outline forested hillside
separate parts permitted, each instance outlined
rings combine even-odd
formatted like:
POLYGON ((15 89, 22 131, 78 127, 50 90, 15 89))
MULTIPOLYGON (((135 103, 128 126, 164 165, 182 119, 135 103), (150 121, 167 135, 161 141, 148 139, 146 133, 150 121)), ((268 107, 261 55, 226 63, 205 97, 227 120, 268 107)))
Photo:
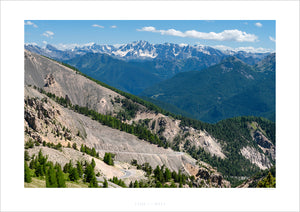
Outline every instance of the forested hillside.
MULTIPOLYGON (((115 176, 105 171, 100 171, 109 164, 104 165, 101 160, 105 158, 105 151, 114 154, 116 163, 108 169, 120 178, 125 167, 147 173, 147 169, 137 169, 147 162, 152 168, 157 170, 147 184, 155 186, 180 186, 180 184, 195 187, 228 187, 227 179, 236 187, 242 180, 252 176, 257 172, 272 167, 275 162, 275 124, 265 119, 256 117, 238 117, 221 121, 215 124, 211 124, 173 114, 133 95, 121 91, 85 75, 77 69, 29 52, 25 52, 25 97, 26 101, 25 130, 26 139, 32 139, 41 145, 45 141, 62 150, 65 156, 68 146, 67 140, 69 139, 70 145, 85 146, 89 153, 100 157, 95 169, 99 170, 100 176, 108 180, 108 176, 115 176), (171 171, 184 173, 187 177, 170 177, 166 168, 171 171), (152 178, 156 184, 150 183, 152 178), (134 159, 136 163, 131 164, 134 159)), ((138 184, 129 178, 124 182, 128 186, 138 184)), ((117 185, 119 181, 112 179, 117 185)), ((248 70, 246 66, 244 74, 248 70)))
MULTIPOLYGON (((212 123, 228 118, 239 116, 255 116, 264 117, 275 122, 275 71, 274 67, 271 63, 275 60, 275 54, 262 61, 257 66, 251 66, 234 57, 227 58, 220 63, 199 72, 187 72, 178 74, 171 79, 162 82, 145 90, 141 95, 150 98, 173 105, 186 112, 192 114, 193 118, 212 123), (259 69, 266 66, 271 68, 267 68, 259 69)), ((169 106, 163 108, 173 110, 169 106)))

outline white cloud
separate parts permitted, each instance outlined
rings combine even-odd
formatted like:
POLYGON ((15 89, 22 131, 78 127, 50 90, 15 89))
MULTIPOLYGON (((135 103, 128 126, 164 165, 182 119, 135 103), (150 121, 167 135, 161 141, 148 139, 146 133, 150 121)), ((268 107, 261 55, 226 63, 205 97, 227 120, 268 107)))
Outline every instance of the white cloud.
POLYGON ((38 28, 38 26, 32 22, 31 21, 27 21, 23 24, 27 25, 34 26, 32 27, 38 28))
POLYGON ((254 26, 260 27, 264 26, 259 22, 258 22, 254 24, 256 25, 254 26))
POLYGON ((269 39, 274 42, 276 42, 276 39, 270 36, 269 35, 269 39))
POLYGON ((42 35, 46 37, 48 37, 52 38, 54 35, 55 34, 51 31, 45 31, 42 35))
POLYGON ((213 46, 213 47, 222 51, 233 51, 235 52, 242 51, 254 53, 261 53, 274 52, 274 50, 270 49, 268 49, 260 47, 256 48, 251 46, 245 47, 240 47, 234 48, 222 45, 215 45, 217 46, 213 46))
POLYGON ((143 31, 150 32, 159 33, 162 35, 168 35, 182 37, 188 37, 192 38, 208 40, 223 41, 227 41, 248 42, 253 42, 258 41, 258 37, 257 36, 253 34, 249 34, 236 29, 232 30, 225 30, 219 33, 213 32, 205 33, 207 32, 200 32, 195 30, 191 30, 183 32, 174 29, 162 30, 158 30, 154 27, 150 26, 146 27, 141 28, 143 29, 137 29, 137 31, 143 31))
POLYGON ((155 27, 150 26, 148 27, 144 27, 141 29, 137 29, 137 31, 143 31, 154 32, 158 32, 155 28, 155 27))
POLYGON ((111 28, 117 28, 117 26, 116 25, 112 25, 111 28))
POLYGON ((93 24, 92 27, 104 28, 105 27, 97 24, 93 24))
POLYGON ((44 44, 47 44, 47 42, 45 41, 41 42, 44 44))

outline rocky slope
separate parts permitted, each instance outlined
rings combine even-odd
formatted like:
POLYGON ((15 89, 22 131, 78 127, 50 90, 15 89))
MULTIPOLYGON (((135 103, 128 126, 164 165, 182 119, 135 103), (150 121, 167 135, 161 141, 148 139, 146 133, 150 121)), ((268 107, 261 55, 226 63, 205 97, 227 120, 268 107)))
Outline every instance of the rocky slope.
MULTIPOLYGON (((47 92, 51 92, 58 96, 64 97, 67 96, 73 104, 75 104, 93 109, 102 114, 115 114, 122 109, 121 104, 116 101, 117 98, 125 98, 120 95, 85 78, 74 71, 58 63, 56 63, 48 59, 27 51, 25 51, 25 84, 36 86, 42 88, 47 92)), ((179 127, 180 121, 161 114, 157 114, 146 109, 141 105, 139 105, 139 111, 133 119, 127 122, 129 123, 142 121, 150 118, 151 120, 148 126, 155 124, 153 131, 157 133, 160 131, 165 138, 170 142, 172 142, 176 136, 182 136, 190 134, 189 137, 193 144, 204 147, 210 152, 220 157, 224 157, 221 151, 220 144, 207 133, 198 131, 192 128, 187 128, 183 130, 179 127)), ((86 134, 86 132, 82 132, 82 134, 86 134)))
POLYGON ((165 164, 172 170, 184 169, 184 165, 182 161, 195 165, 195 160, 183 154, 175 152, 169 149, 160 148, 145 141, 139 139, 135 136, 103 125, 85 116, 74 112, 59 105, 44 95, 40 94, 34 89, 30 87, 25 87, 25 132, 26 137, 31 138, 41 143, 44 141, 56 144, 60 143, 66 147, 70 141, 71 145, 76 142, 79 150, 81 143, 91 148, 94 147, 99 153, 100 157, 103 157, 105 152, 111 152, 116 154, 116 160, 130 163, 132 159, 137 159, 140 164, 147 162, 154 167, 165 164))
MULTIPOLYGON (((78 148, 82 144, 95 148, 102 158, 105 152, 116 153, 116 161, 124 166, 113 171, 119 177, 122 173, 122 169, 130 167, 129 163, 135 158, 140 165, 146 162, 153 167, 164 164, 171 170, 181 171, 196 178, 195 184, 205 187, 229 187, 230 185, 214 167, 224 163, 230 163, 233 145, 243 143, 239 150, 240 154, 244 153, 245 157, 241 158, 241 164, 252 164, 258 169, 272 166, 272 154, 275 158, 275 142, 269 138, 270 134, 266 127, 261 127, 261 123, 254 124, 248 120, 240 126, 246 126, 247 134, 238 135, 238 139, 233 141, 226 137, 219 136, 217 132, 227 128, 200 123, 203 127, 194 126, 189 120, 176 118, 161 113, 149 108, 146 104, 130 96, 126 97, 83 76, 78 72, 62 65, 47 58, 25 51, 25 109, 24 120, 25 142, 32 139, 40 143, 44 141, 48 143, 62 144, 63 148, 70 144, 76 143, 78 148), (171 148, 163 148, 140 139, 136 136, 104 125, 88 117, 75 112, 58 104, 34 88, 39 88, 63 98, 73 104, 92 109, 102 114, 108 114, 118 118, 127 124, 143 126, 167 142, 171 148), (214 166, 206 165, 204 171, 202 159, 212 162, 214 166), (268 147, 268 141, 272 143, 268 147)), ((225 132, 231 132, 231 134, 239 134, 229 127, 225 132)), ((70 149, 64 150, 63 157, 69 154, 70 149)), ((103 176, 109 176, 108 172, 103 171, 103 176)), ((102 168, 100 161, 98 169, 102 168)), ((253 167, 248 169, 255 170, 253 167)))
POLYGON ((42 88, 46 91, 62 97, 68 96, 71 102, 80 106, 87 106, 93 109, 98 112, 103 113, 112 113, 117 107, 116 105, 112 106, 111 100, 120 95, 104 87, 100 87, 95 83, 78 74, 74 71, 60 64, 43 57, 35 54, 25 50, 25 85, 29 85, 36 86, 42 88))
MULTIPOLYGON (((83 144, 91 148, 95 148, 101 158, 103 158, 105 152, 110 152, 115 154, 116 166, 110 166, 106 164, 101 160, 94 158, 96 164, 95 171, 100 173, 101 177, 109 179, 115 176, 123 180, 128 186, 131 181, 140 180, 145 180, 145 171, 138 170, 129 163, 133 160, 137 160, 139 164, 148 163, 153 167, 166 165, 170 170, 180 171, 188 175, 193 175, 188 171, 191 167, 197 170, 196 160, 184 153, 180 152, 175 152, 171 149, 167 149, 151 144, 132 135, 103 125, 87 117, 77 113, 58 104, 31 86, 25 86, 24 113, 24 128, 25 144, 31 141, 39 144, 34 147, 28 149, 29 155, 37 155, 40 149, 42 149, 43 154, 48 156, 49 161, 58 162, 63 166, 71 160, 74 164, 78 161, 91 161, 93 157, 79 151, 79 147, 83 144), (63 148, 55 149, 46 146, 50 143, 56 145, 61 144, 63 148), (75 143, 77 147, 76 151, 73 146, 75 143), (126 177, 126 172, 132 173, 126 177), (68 149, 68 145, 72 147, 68 149)), ((208 184, 205 186, 227 187, 231 185, 223 178, 218 184, 208 184)), ((197 179, 206 180, 201 178, 201 176, 197 176, 197 179)), ((200 186, 200 184, 195 184, 195 186, 200 186)))

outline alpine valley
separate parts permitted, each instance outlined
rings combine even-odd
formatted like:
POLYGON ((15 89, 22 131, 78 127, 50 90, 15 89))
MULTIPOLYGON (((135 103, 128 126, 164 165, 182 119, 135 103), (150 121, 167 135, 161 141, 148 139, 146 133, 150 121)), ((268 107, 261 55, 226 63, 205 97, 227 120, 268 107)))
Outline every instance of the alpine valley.
POLYGON ((145 41, 139 41, 128 44, 118 45, 85 45, 67 49, 59 49, 50 45, 43 48, 36 45, 25 44, 24 59, 25 68, 24 109, 25 187, 157 187, 187 187, 202 188, 215 187, 219 188, 232 187, 274 187, 276 174, 275 169, 276 154, 275 119, 275 53, 254 53, 239 51, 222 51, 211 47, 198 45, 194 46, 174 44, 151 44, 145 41))

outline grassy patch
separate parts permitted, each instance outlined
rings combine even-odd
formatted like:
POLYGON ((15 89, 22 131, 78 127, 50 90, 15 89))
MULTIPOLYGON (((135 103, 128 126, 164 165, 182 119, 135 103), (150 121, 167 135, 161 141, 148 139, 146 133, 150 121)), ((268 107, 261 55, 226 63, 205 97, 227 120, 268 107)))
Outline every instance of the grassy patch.
MULTIPOLYGON (((26 183, 25 181, 24 186, 26 188, 46 188, 46 183, 45 179, 41 179, 36 177, 32 177, 32 182, 30 183, 26 183)), ((88 184, 83 182, 84 181, 80 180, 77 182, 66 181, 66 184, 67 188, 88 188, 88 184)))
POLYGON ((27 188, 45 188, 46 186, 46 181, 36 177, 32 177, 32 181, 33 182, 29 183, 24 182, 24 187, 27 188))

